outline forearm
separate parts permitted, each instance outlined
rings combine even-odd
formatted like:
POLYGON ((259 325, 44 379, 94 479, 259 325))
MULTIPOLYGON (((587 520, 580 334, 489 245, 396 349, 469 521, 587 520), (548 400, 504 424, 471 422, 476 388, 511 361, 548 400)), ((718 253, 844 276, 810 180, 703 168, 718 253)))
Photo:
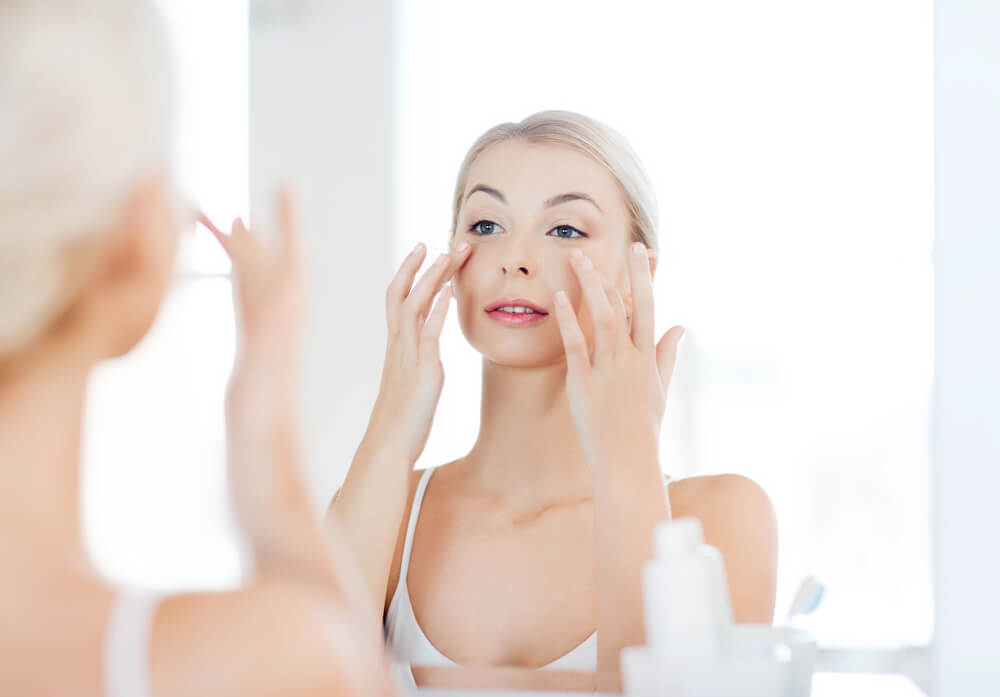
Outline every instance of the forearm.
POLYGON ((297 432, 291 420, 272 418, 266 427, 254 426, 256 420, 250 421, 239 410, 231 409, 229 415, 230 471, 241 476, 231 476, 231 484, 238 515, 252 549, 258 573, 270 574, 327 574, 331 566, 320 523, 313 510, 300 472, 302 460, 297 432))
POLYGON ((391 439, 370 438, 367 434, 353 460, 343 485, 331 504, 327 514, 327 526, 337 525, 359 564, 375 612, 380 623, 393 556, 408 495, 408 481, 412 466, 407 457, 387 445, 391 439))
POLYGON ((595 469, 595 501, 596 585, 595 612, 598 634, 598 669, 601 676, 601 689, 618 689, 619 656, 623 647, 644 644, 644 621, 641 579, 642 566, 654 556, 653 536, 656 525, 670 517, 669 504, 657 457, 653 454, 623 462, 617 462, 595 469))

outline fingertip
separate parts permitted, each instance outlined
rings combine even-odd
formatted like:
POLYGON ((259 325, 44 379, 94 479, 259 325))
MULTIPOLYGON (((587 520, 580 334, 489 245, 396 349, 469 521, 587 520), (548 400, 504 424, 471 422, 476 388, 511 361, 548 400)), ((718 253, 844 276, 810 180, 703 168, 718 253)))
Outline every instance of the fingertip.
POLYGON ((555 299, 557 307, 564 309, 568 307, 570 303, 568 296, 564 290, 558 290, 555 295, 555 299))

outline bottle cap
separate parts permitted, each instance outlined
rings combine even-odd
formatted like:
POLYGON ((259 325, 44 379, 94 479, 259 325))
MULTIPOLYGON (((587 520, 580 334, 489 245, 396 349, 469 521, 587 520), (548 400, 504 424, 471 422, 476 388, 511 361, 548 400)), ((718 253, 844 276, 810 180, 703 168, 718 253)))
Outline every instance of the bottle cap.
POLYGON ((661 523, 655 529, 655 544, 657 557, 663 559, 690 554, 697 550, 700 545, 704 544, 704 539, 702 526, 699 520, 693 517, 684 517, 661 523))

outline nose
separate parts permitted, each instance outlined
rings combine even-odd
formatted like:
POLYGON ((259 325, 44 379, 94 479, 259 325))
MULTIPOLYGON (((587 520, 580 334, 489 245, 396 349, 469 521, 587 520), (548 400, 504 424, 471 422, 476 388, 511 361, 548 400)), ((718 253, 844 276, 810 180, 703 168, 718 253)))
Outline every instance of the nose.
POLYGON ((503 276, 514 275, 526 277, 532 277, 537 267, 534 254, 530 240, 518 238, 523 236, 511 235, 511 240, 502 261, 501 272, 503 276))

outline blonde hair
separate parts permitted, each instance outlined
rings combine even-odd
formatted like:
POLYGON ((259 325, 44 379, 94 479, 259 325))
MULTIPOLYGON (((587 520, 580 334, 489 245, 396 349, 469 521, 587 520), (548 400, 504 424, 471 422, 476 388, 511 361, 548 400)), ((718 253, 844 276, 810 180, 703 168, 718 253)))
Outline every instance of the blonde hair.
POLYGON ((545 143, 569 146, 583 152, 605 167, 621 186, 630 216, 630 227, 633 241, 641 242, 653 251, 658 249, 657 229, 658 225, 656 197, 653 186, 638 156, 623 137, 615 130, 595 119, 574 112, 553 110, 536 113, 517 123, 503 123, 489 129, 475 141, 466 155, 459 170, 453 202, 452 236, 455 232, 470 169, 479 156, 491 146, 513 139, 523 139, 530 143, 545 143))
POLYGON ((149 0, 0 0, 0 291, 0 360, 30 346, 68 309, 81 287, 96 249, 123 211, 123 204, 141 178, 169 165, 173 100, 165 34, 158 13, 149 0))

